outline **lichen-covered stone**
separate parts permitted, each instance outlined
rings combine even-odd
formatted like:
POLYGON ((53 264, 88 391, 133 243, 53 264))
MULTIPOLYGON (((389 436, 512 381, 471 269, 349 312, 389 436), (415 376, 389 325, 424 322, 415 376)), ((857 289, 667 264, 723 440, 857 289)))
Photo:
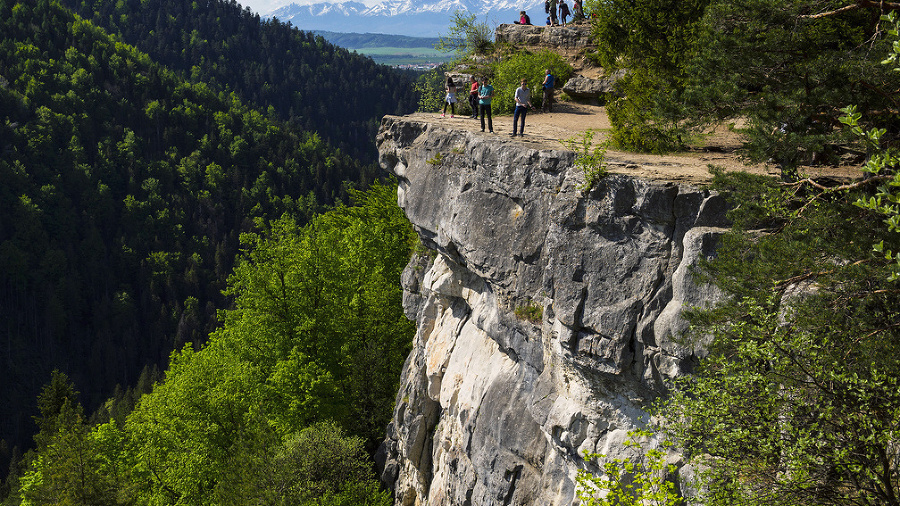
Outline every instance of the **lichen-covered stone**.
POLYGON ((408 314, 415 314, 418 326, 413 349, 404 369, 393 419, 380 458, 383 479, 395 490, 397 505, 570 505, 575 497, 575 473, 585 465, 580 455, 586 450, 628 455, 623 443, 629 429, 644 424, 647 404, 672 379, 687 372, 700 350, 675 341, 687 326, 679 314, 683 305, 704 305, 719 297, 713 288, 694 285, 690 267, 712 254, 717 237, 727 228, 722 197, 704 190, 668 182, 643 180, 623 175, 608 175, 588 195, 579 190, 584 175, 573 167, 574 153, 558 150, 532 150, 519 143, 404 118, 385 117, 378 137, 381 165, 399 178, 398 200, 425 245, 438 253, 426 268, 423 260, 412 261, 404 278, 408 314))

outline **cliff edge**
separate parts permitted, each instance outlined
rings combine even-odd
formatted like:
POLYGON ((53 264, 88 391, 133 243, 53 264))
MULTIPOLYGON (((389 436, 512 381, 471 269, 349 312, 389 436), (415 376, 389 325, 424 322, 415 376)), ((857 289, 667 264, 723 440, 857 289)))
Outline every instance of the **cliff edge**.
POLYGON ((586 465, 581 457, 583 450, 626 456, 622 443, 630 430, 647 422, 645 408, 670 380, 689 371, 699 351, 675 342, 687 326, 679 315, 684 305, 701 305, 717 299, 715 290, 694 284, 690 267, 713 252, 717 237, 727 229, 723 198, 696 186, 619 174, 609 175, 589 194, 578 189, 584 176, 573 167, 574 154, 413 118, 385 116, 377 140, 381 165, 399 179, 398 200, 428 251, 413 258, 403 275, 406 313, 418 323, 413 350, 405 364, 392 421, 380 455, 382 479, 394 489, 397 505, 567 505, 575 503, 575 474, 586 465))

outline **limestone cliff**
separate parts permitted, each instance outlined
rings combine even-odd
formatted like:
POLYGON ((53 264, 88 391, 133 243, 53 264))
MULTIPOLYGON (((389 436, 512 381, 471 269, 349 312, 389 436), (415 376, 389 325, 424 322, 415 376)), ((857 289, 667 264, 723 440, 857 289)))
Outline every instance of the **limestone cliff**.
POLYGON ((575 473, 584 466, 582 450, 617 454, 628 430, 646 419, 644 408, 669 380, 688 371, 697 352, 673 341, 687 326, 679 315, 682 307, 712 300, 716 293, 691 281, 691 268, 701 256, 711 255, 716 238, 726 227, 723 200, 705 190, 670 182, 644 180, 620 174, 607 176, 590 194, 578 190, 584 176, 573 167, 573 152, 531 149, 522 143, 406 118, 385 117, 378 138, 381 165, 399 178, 398 200, 431 254, 414 257, 403 276, 407 314, 419 322, 413 350, 405 365, 391 425, 381 454, 382 478, 394 488, 398 505, 567 505, 575 503, 575 473))

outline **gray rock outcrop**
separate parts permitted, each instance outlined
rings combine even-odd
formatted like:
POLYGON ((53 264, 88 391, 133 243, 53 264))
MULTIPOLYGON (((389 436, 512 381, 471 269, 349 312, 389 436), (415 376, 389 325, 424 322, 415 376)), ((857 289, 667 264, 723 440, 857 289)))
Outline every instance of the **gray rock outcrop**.
POLYGON ((584 176, 573 167, 574 154, 568 151, 527 149, 523 144, 404 118, 385 117, 377 140, 381 165, 399 178, 398 201, 432 255, 413 258, 403 277, 407 314, 416 318, 418 326, 413 349, 404 368, 392 422, 381 453, 382 477, 394 490, 397 505, 569 505, 575 503, 575 475, 584 466, 583 450, 627 456, 623 443, 629 429, 646 424, 646 406, 674 378, 687 373, 700 350, 675 342, 687 326, 679 314, 685 305, 703 305, 718 297, 714 289, 694 285, 690 269, 699 259, 711 255, 718 236, 726 229, 723 198, 705 190, 669 182, 643 180, 623 175, 609 175, 589 194, 578 190, 584 176))
POLYGON ((616 82, 625 76, 625 71, 621 70, 616 72, 611 76, 600 79, 593 79, 577 75, 569 79, 563 86, 562 91, 574 98, 587 99, 585 98, 597 99, 605 94, 614 92, 616 82))
MULTIPOLYGON (((548 26, 541 24, 532 25, 502 24, 495 29, 495 41, 508 43, 515 46, 546 46, 555 50, 565 49, 572 50, 578 50, 594 45, 590 38, 591 26, 587 21, 580 23, 573 23, 562 26, 548 26)), ((539 22, 536 18, 533 22, 539 22)))

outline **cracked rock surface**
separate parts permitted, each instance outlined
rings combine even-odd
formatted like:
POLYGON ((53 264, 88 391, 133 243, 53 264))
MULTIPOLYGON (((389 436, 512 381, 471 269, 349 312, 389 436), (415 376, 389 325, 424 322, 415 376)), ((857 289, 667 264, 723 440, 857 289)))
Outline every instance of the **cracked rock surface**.
POLYGON ((690 185, 612 174, 587 194, 579 189, 584 175, 573 167, 573 152, 540 148, 411 118, 385 117, 377 140, 382 167, 399 178, 398 201, 431 254, 413 258, 403 276, 406 312, 419 323, 413 349, 405 364, 392 422, 379 457, 383 480, 395 491, 396 505, 567 505, 575 503, 575 474, 585 466, 582 451, 602 452, 614 457, 628 454, 622 444, 629 430, 646 422, 646 406, 675 377, 688 373, 696 356, 704 351, 676 343, 687 325, 680 315, 682 307, 709 304, 720 295, 712 288, 694 284, 690 267, 713 253, 717 238, 728 229, 722 197, 690 185))

